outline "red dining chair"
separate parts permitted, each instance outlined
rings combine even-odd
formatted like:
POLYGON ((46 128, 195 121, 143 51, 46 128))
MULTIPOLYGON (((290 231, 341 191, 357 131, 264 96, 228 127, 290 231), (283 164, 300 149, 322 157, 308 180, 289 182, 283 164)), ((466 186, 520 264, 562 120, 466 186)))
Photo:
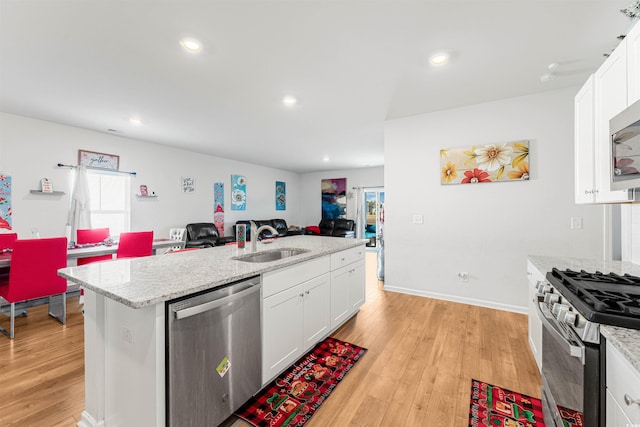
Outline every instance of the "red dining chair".
POLYGON ((4 250, 5 249, 12 249, 14 243, 16 239, 17 241, 17 233, 4 233, 0 234, 0 251, 4 250))
MULTIPOLYGON (((98 243, 102 242, 111 235, 109 228, 98 228, 94 229, 77 229, 77 244, 98 243)), ((100 261, 109 260, 114 259, 110 253, 109 255, 104 255, 81 258, 77 259, 77 264, 78 266, 100 261)))
POLYGON ((54 315, 49 307, 49 314, 63 324, 66 324, 66 302, 67 280, 57 275, 57 270, 66 267, 67 259, 67 240, 65 236, 56 238, 28 239, 19 239, 14 242, 8 281, 0 282, 0 296, 11 304, 10 313, 10 327, 8 331, 0 326, 0 331, 11 339, 14 339, 15 303, 49 296, 49 305, 51 301, 51 296, 62 294, 63 304, 62 314, 58 316, 54 315))
POLYGON ((144 231, 140 232, 125 232, 120 234, 116 258, 128 258, 149 256, 153 254, 153 231, 144 231))

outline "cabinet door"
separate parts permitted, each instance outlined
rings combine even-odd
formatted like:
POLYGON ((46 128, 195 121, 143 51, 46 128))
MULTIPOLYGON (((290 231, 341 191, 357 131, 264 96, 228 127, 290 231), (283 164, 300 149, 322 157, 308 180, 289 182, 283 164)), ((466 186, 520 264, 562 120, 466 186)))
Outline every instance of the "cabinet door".
POLYGON ((354 313, 364 304, 365 300, 366 283, 365 276, 365 261, 362 260, 350 265, 349 268, 348 302, 350 313, 354 313))
POLYGON ((536 286, 540 281, 544 281, 542 274, 539 273, 538 270, 529 263, 528 268, 529 299, 528 322, 528 334, 529 344, 539 370, 541 369, 542 334, 542 323, 538 315, 537 300, 537 293, 536 286))
POLYGON ((350 266, 346 266, 331 272, 331 329, 335 328, 346 319, 349 314, 348 293, 349 280, 350 276, 349 270, 350 266))
POLYGON ((593 203, 595 200, 594 143, 594 77, 592 74, 576 96, 574 103, 574 123, 575 129, 574 133, 575 159, 575 201, 577 204, 586 203, 593 203))
POLYGON ((607 389, 606 396, 606 426, 617 427, 621 427, 634 426, 626 415, 622 409, 615 400, 609 391, 607 389))
POLYGON ((626 38, 627 44, 627 63, 628 71, 627 75, 628 79, 628 104, 630 105, 640 100, 640 24, 636 23, 632 30, 628 33, 626 38))
POLYGON ((299 285, 263 299, 263 336, 262 340, 263 356, 262 373, 263 385, 265 384, 295 361, 302 354, 304 345, 303 340, 303 308, 303 285, 299 285))
POLYGON ((331 293, 330 282, 330 274, 328 273, 304 283, 303 285, 304 297, 304 352, 309 349, 323 338, 329 334, 331 321, 330 312, 330 297, 331 293))
POLYGON ((628 191, 610 191, 610 184, 611 168, 610 164, 609 120, 627 107, 627 68, 626 41, 624 39, 595 73, 595 130, 594 155, 596 179, 596 202, 605 202, 628 201, 628 191))

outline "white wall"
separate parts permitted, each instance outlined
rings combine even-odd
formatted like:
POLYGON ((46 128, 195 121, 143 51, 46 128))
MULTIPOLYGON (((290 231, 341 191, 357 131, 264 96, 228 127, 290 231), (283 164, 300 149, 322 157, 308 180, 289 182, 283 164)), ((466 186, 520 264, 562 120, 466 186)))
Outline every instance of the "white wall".
POLYGON ((321 180, 335 178, 347 178, 347 192, 353 192, 353 197, 347 199, 347 218, 351 219, 355 219, 356 213, 356 192, 352 187, 380 187, 384 186, 384 167, 375 167, 317 172, 300 175, 300 188, 304 189, 300 197, 300 219, 303 223, 297 224, 303 226, 316 225, 320 222, 322 214, 321 207, 321 180))
POLYGON ((385 289, 447 299, 515 311, 525 312, 527 303, 526 259, 528 254, 602 258, 603 210, 602 206, 574 204, 573 98, 577 87, 535 95, 516 98, 390 121, 385 126, 385 273, 385 289), (525 140, 530 140, 530 181, 497 183, 478 185, 440 185, 439 149, 525 140), (584 229, 570 229, 570 217, 583 217, 584 229), (468 272, 471 277, 467 284, 458 280, 458 272, 468 272), (424 225, 412 224, 413 214, 424 215, 424 225))
POLYGON ((622 260, 640 264, 640 203, 635 203, 633 204, 626 204, 621 206, 622 226, 621 232, 622 248, 622 260))
POLYGON ((301 190, 299 174, 192 152, 179 149, 14 115, 0 113, 0 171, 13 177, 13 227, 21 237, 30 237, 32 228, 37 228, 43 237, 64 235, 71 186, 69 169, 56 168, 57 163, 77 165, 78 149, 120 155, 120 171, 137 171, 137 177, 132 179, 131 195, 137 193, 140 184, 145 184, 159 196, 155 199, 137 199, 132 196, 131 207, 131 230, 153 229, 157 235, 167 236, 170 227, 181 227, 191 222, 213 222, 213 183, 219 181, 225 183, 225 226, 228 234, 236 220, 283 218, 289 223, 301 223, 299 211, 301 190), (230 174, 238 174, 247 176, 247 211, 232 211, 230 201, 230 174), (287 211, 275 211, 275 180, 287 182, 287 211), (31 195, 29 189, 39 189, 39 181, 44 177, 51 179, 55 190, 67 192, 64 196, 31 195), (195 193, 181 193, 181 176, 195 177, 195 193))

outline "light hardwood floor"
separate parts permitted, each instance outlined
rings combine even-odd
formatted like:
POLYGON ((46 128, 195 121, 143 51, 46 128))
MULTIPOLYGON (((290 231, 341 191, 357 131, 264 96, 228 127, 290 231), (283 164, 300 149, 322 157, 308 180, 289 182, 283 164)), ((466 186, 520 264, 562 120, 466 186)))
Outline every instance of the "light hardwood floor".
MULTIPOLYGON (((310 421, 308 427, 344 426, 466 426, 469 412, 470 380, 474 378, 537 397, 540 397, 540 377, 527 343, 527 321, 524 315, 384 291, 375 274, 375 254, 367 253, 367 302, 356 316, 335 333, 334 337, 368 348, 368 352, 345 378, 310 421)), ((63 326, 47 316, 46 306, 30 309, 28 318, 19 318, 16 327, 16 338, 12 341, 0 335, 0 426, 75 426, 84 407, 84 380, 82 315, 75 298, 68 301, 68 324, 63 326)), ((0 319, 6 325, 7 317, 0 319)))

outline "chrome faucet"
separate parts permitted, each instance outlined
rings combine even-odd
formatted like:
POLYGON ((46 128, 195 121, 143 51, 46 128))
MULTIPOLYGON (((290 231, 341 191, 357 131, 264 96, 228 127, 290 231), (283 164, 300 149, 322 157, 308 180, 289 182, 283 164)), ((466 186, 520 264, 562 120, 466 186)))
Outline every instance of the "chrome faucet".
POLYGON ((270 230, 277 238, 278 232, 274 227, 267 225, 263 225, 258 228, 254 221, 250 221, 251 227, 250 226, 251 240, 250 242, 251 246, 250 252, 257 252, 257 244, 258 238, 261 232, 265 230, 270 230))

